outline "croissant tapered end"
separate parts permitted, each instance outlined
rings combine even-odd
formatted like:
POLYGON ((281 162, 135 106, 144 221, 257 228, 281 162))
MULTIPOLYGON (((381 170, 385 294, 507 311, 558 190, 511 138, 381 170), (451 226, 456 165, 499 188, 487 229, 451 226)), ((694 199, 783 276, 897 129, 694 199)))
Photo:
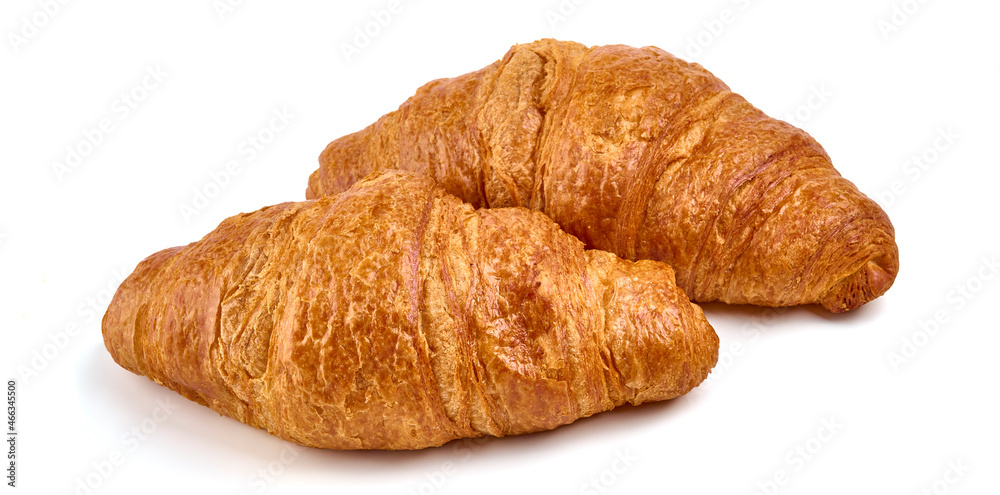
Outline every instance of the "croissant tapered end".
POLYGON ((859 269, 841 280, 820 300, 820 304, 832 312, 841 313, 855 309, 885 293, 892 285, 898 270, 897 255, 882 257, 884 265, 875 260, 869 260, 859 269), (894 260, 891 263, 885 260, 894 260))
MULTIPOLYGON (((853 310, 882 295, 890 288, 898 271, 898 253, 894 229, 885 212, 873 201, 835 171, 820 147, 810 138, 805 144, 809 158, 788 152, 772 164, 775 172, 758 174, 756 184, 745 186, 731 196, 732 209, 709 220, 718 236, 707 240, 690 264, 692 268, 677 280, 695 299, 774 306, 818 304, 835 313, 853 310)), ((669 228, 653 225, 647 229, 661 241, 652 252, 653 257, 667 257, 656 250, 674 236, 669 228)), ((772 146, 777 149, 789 149, 783 139, 776 139, 772 146)))
MULTIPOLYGON (((846 275, 828 284, 829 289, 818 298, 818 303, 835 314, 853 310, 883 295, 892 286, 899 269, 899 258, 894 229, 885 212, 872 200, 858 193, 862 197, 856 202, 863 206, 859 209, 872 212, 870 218, 857 221, 858 226, 839 238, 839 244, 833 255, 841 258, 841 266, 851 266, 846 275)), ((838 273, 835 269, 827 273, 838 273)))
POLYGON ((850 182, 837 175, 824 180, 817 180, 802 188, 820 191, 807 206, 797 213, 808 226, 790 234, 796 238, 813 238, 810 242, 789 244, 765 237, 762 242, 770 242, 794 254, 796 246, 819 246, 814 255, 808 256, 807 250, 798 259, 802 282, 798 291, 787 291, 800 296, 788 303, 799 304, 817 303, 835 314, 853 310, 883 295, 893 284, 899 268, 898 249, 895 239, 895 231, 887 215, 880 206, 862 193, 850 182))
POLYGON ((316 193, 314 193, 314 188, 313 186, 316 181, 318 181, 318 175, 319 171, 318 170, 312 173, 309 178, 308 185, 305 192, 305 198, 308 200, 316 199, 316 193))
POLYGON ((719 337, 705 319, 701 308, 688 300, 685 294, 673 286, 674 274, 670 267, 662 263, 644 260, 633 263, 621 260, 609 253, 594 250, 587 253, 592 267, 615 265, 604 274, 605 292, 605 341, 610 354, 608 361, 620 381, 634 393, 623 400, 635 404, 678 397, 690 391, 706 378, 718 360, 719 337))

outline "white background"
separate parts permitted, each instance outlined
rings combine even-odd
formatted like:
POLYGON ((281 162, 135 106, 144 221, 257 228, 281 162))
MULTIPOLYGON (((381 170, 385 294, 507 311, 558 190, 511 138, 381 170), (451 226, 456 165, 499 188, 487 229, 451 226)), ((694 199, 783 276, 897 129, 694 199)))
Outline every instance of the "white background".
POLYGON ((560 1, 446 2, 403 0, 399 12, 349 60, 342 50, 389 0, 332 3, 246 1, 221 15, 212 0, 178 2, 70 1, 50 16, 36 0, 7 0, 0 7, 0 144, 0 322, 4 379, 18 379, 18 486, 3 493, 441 493, 918 493, 925 489, 969 494, 1000 493, 997 305, 1000 281, 984 260, 1000 255, 997 152, 1000 68, 997 2, 895 0, 820 2, 769 0, 689 2, 560 1), (147 255, 165 247, 196 241, 229 215, 303 197, 307 178, 327 141, 361 128, 398 106, 424 82, 481 68, 502 56, 511 44, 550 36, 592 44, 655 45, 702 64, 773 117, 794 119, 825 146, 841 173, 885 206, 897 230, 902 270, 887 295, 848 315, 832 315, 812 307, 776 312, 712 304, 704 309, 721 337, 723 355, 709 382, 684 399, 605 413, 550 432, 411 452, 339 452, 300 448, 214 413, 115 365, 102 345, 99 319, 117 282, 147 255), (53 168, 105 118, 112 127, 76 166, 59 175, 53 168), (295 118, 251 159, 246 140, 265 129, 273 112, 285 109, 295 118), (211 176, 233 159, 241 172, 213 189, 211 176), (214 195, 186 220, 180 206, 193 204, 197 191, 214 195), (120 94, 135 91, 144 100, 126 108, 120 94))

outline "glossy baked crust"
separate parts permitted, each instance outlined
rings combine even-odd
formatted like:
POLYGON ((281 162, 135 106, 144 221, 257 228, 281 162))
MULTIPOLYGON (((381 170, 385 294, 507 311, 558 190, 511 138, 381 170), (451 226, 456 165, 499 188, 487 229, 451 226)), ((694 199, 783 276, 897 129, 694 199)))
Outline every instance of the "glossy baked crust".
POLYGON ((824 149, 805 132, 762 113, 699 65, 687 63, 655 47, 600 46, 589 48, 576 43, 545 40, 513 47, 502 59, 481 70, 450 79, 431 81, 398 108, 367 128, 331 142, 320 157, 320 168, 310 176, 307 198, 338 193, 374 170, 400 168, 431 175, 450 192, 475 205, 491 207, 522 206, 543 212, 590 247, 610 251, 629 259, 654 259, 670 263, 676 272, 677 282, 693 300, 778 306, 818 303, 835 312, 853 309, 885 293, 899 270, 893 227, 883 210, 836 171, 824 149))
POLYGON ((635 404, 678 397, 701 383, 717 360, 718 338, 700 310, 675 286, 669 265, 652 261, 629 262, 603 251, 589 250, 541 213, 521 208, 478 210, 450 195, 425 176, 388 171, 362 181, 343 194, 305 202, 280 204, 230 218, 198 242, 161 251, 144 260, 119 288, 102 322, 105 345, 117 363, 224 415, 304 445, 335 449, 419 449, 463 437, 512 435, 550 429, 625 403, 635 404))

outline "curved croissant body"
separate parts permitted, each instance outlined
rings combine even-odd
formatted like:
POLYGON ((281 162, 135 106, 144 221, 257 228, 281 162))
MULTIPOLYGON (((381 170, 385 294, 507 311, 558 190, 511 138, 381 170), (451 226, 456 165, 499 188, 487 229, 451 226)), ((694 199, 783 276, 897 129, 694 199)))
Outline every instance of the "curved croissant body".
POLYGON ((655 47, 585 46, 574 43, 545 40, 512 48, 504 58, 477 72, 429 83, 397 109, 363 130, 331 142, 320 157, 320 168, 309 178, 308 198, 339 192, 374 170, 401 168, 431 175, 448 191, 479 207, 523 206, 543 212, 590 247, 611 251, 628 259, 655 259, 672 264, 678 284, 693 300, 778 306, 817 303, 837 312, 855 308, 887 291, 899 268, 893 228, 885 213, 835 170, 823 148, 805 132, 762 113, 699 65, 686 63, 655 47))
POLYGON ((661 262, 629 262, 602 251, 589 251, 542 214, 519 208, 478 211, 443 191, 428 177, 393 171, 361 181, 345 193, 312 201, 282 204, 229 218, 199 242, 158 252, 143 261, 119 288, 103 320, 104 343, 116 362, 225 415, 304 445, 338 449, 413 449, 439 445, 460 437, 517 434, 553 428, 623 404, 669 399, 686 393, 705 378, 717 358, 718 338, 700 310, 674 285, 671 269, 661 262))

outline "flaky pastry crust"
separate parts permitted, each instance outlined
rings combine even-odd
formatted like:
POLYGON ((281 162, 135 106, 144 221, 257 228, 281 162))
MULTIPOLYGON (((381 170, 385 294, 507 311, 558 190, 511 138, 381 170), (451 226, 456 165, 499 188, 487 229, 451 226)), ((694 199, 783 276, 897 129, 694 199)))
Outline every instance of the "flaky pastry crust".
POLYGON ((342 194, 311 201, 281 204, 229 218, 198 242, 161 251, 142 261, 118 290, 102 322, 105 345, 117 363, 222 414, 304 445, 335 449, 420 449, 464 437, 511 435, 551 429, 626 403, 635 404, 678 397, 701 383, 717 360, 718 338, 700 310, 675 285, 668 265, 652 261, 629 262, 604 251, 589 250, 541 213, 519 208, 477 210, 445 192, 428 177, 402 172, 384 172, 361 181, 342 194))
POLYGON ((899 267, 893 227, 884 211, 835 170, 825 150, 807 133, 761 112, 698 64, 687 63, 656 47, 636 48, 620 45, 588 47, 576 43, 543 40, 515 46, 500 60, 476 72, 428 83, 398 108, 365 129, 331 142, 320 156, 320 168, 310 176, 307 198, 339 193, 372 171, 397 168, 429 174, 453 194, 479 207, 521 206, 544 212, 589 247, 611 251, 624 258, 664 260, 674 268, 678 284, 693 300, 776 306, 817 303, 836 313, 852 309, 883 294, 891 286, 899 267))

